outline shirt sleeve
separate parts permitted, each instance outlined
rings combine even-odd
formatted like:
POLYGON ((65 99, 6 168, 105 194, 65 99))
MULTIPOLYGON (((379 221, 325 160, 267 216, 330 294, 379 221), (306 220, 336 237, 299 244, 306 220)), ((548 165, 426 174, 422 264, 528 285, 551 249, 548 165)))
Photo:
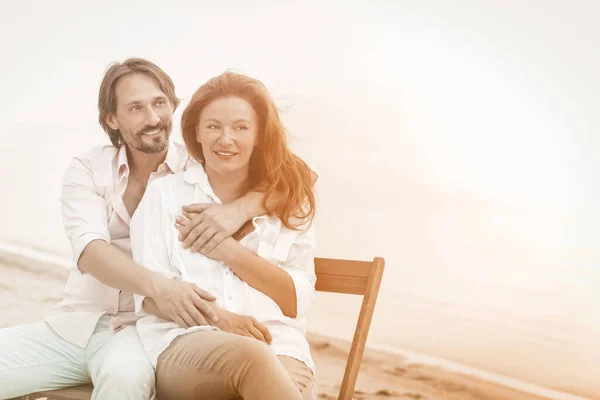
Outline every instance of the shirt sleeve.
POLYGON ((108 228, 107 210, 104 199, 95 189, 94 179, 90 160, 83 158, 74 158, 66 169, 63 179, 61 199, 63 224, 72 247, 74 268, 77 268, 80 257, 86 246, 93 240, 103 240, 110 244, 111 237, 108 228))
MULTIPOLYGON (((316 279, 314 263, 314 257, 316 246, 316 240, 314 227, 312 226, 306 230, 293 235, 293 241, 290 246, 285 246, 285 238, 278 238, 273 254, 279 259, 285 259, 278 262, 278 266, 287 272, 291 277, 295 287, 297 303, 297 318, 301 318, 305 317, 315 297, 315 287, 316 279), (284 247, 290 250, 287 253, 287 257, 277 256, 284 247)), ((286 230, 286 234, 295 231, 286 230)))
MULTIPOLYGON (((170 279, 182 279, 178 269, 172 265, 171 260, 172 226, 174 222, 172 217, 169 213, 165 199, 161 192, 160 186, 155 180, 148 187, 131 221, 130 228, 131 248, 134 261, 145 268, 163 275, 170 279)), ((145 296, 134 294, 135 312, 139 315, 145 315, 142 305, 145 296)))

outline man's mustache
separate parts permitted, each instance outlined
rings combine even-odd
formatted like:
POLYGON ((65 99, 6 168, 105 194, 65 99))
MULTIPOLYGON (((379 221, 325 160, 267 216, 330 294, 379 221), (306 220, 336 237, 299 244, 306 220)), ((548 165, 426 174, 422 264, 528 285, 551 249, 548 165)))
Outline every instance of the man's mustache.
POLYGON ((147 126, 142 129, 139 132, 138 130, 138 135, 140 135, 144 134, 148 132, 154 131, 158 129, 159 130, 168 128, 169 124, 167 123, 160 123, 154 126, 147 126))

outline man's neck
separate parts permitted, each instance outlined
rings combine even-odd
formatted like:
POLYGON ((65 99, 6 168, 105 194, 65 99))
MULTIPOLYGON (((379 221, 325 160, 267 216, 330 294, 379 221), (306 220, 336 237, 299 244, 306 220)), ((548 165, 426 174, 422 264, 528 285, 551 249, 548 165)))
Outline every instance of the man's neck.
POLYGON ((139 179, 146 181, 149 177, 151 173, 156 171, 161 164, 165 161, 167 150, 165 150, 159 153, 150 154, 144 153, 134 149, 127 148, 127 155, 130 172, 139 179))

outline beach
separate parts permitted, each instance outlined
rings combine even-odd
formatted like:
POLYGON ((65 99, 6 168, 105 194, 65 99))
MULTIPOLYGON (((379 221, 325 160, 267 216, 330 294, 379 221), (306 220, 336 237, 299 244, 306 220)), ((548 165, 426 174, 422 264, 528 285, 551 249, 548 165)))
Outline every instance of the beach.
MULTIPOLYGON (((367 349, 364 355, 355 391, 355 399, 370 399, 471 400, 538 400, 543 398, 446 370, 442 368, 416 363, 397 355, 371 349, 367 349)), ((65 268, 16 255, 4 253, 0 255, 0 328, 37 321, 50 312, 53 305, 60 300, 65 280, 68 272, 65 268)), ((317 367, 317 377, 318 399, 336 399, 340 387, 350 343, 309 332, 308 337, 317 367)))

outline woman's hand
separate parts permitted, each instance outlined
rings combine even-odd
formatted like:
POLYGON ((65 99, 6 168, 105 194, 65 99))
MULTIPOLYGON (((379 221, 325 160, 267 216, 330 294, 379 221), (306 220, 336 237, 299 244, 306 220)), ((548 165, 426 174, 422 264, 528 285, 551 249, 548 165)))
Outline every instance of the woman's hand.
POLYGON ((219 322, 212 324, 221 330, 233 334, 255 338, 267 344, 271 344, 272 337, 267 327, 253 317, 237 314, 218 307, 216 307, 216 312, 219 316, 219 322))
POLYGON ((249 219, 240 202, 233 202, 228 204, 195 204, 183 207, 183 211, 182 215, 176 219, 176 226, 180 233, 179 238, 183 243, 183 248, 188 248, 193 252, 210 252, 222 242, 225 238, 229 237, 239 230, 244 224, 249 219))

